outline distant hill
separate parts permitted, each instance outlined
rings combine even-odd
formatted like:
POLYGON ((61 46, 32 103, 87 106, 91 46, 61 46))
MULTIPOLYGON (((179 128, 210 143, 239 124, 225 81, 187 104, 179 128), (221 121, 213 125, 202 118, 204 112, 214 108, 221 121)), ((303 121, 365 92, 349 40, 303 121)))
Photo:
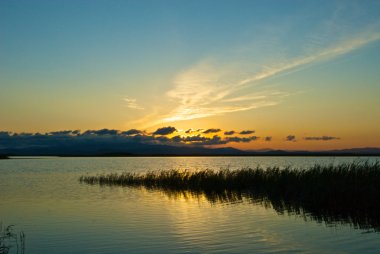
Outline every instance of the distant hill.
POLYGON ((62 144, 47 146, 40 146, 20 147, 4 149, 0 149, 0 154, 18 156, 186 156, 195 156, 228 155, 246 155, 246 152, 233 148, 228 147, 224 148, 217 148, 213 149, 201 147, 183 146, 157 145, 155 144, 133 143, 117 144, 117 145, 110 143, 97 143, 82 143, 74 145, 72 144, 62 144))
POLYGON ((361 155, 359 154, 376 155, 380 155, 380 148, 370 147, 366 147, 368 148, 356 148, 337 150, 332 150, 329 152, 340 154, 354 154, 361 155))
POLYGON ((312 151, 300 150, 296 151, 282 150, 273 150, 269 149, 245 151, 229 147, 221 148, 211 148, 188 146, 180 146, 153 144, 135 143, 126 143, 120 144, 89 142, 91 143, 65 144, 56 144, 48 146, 37 146, 17 147, 4 149, 0 149, 0 158, 6 158, 7 155, 20 156, 380 156, 380 148, 357 148, 337 150, 319 151, 312 151))
POLYGON ((380 148, 352 148, 350 149, 330 150, 322 151, 318 151, 296 150, 272 150, 270 149, 256 150, 245 151, 250 155, 254 155, 271 156, 269 155, 278 156, 380 156, 380 148))

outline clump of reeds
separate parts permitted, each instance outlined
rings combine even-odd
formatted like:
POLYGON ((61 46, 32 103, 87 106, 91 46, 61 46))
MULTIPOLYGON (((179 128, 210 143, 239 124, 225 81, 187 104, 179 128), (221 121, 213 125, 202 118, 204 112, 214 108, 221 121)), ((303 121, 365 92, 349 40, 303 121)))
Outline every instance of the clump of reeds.
POLYGON ((178 190, 189 190, 198 191, 200 190, 208 192, 213 191, 231 190, 263 192, 269 195, 280 195, 284 197, 291 197, 299 199, 322 200, 326 202, 343 199, 352 202, 355 200, 359 201, 363 199, 367 200, 372 198, 376 201, 380 194, 380 163, 352 163, 354 164, 329 165, 323 166, 319 165, 315 165, 308 169, 299 169, 271 167, 265 169, 258 167, 253 169, 249 168, 237 170, 230 170, 226 169, 217 171, 213 170, 190 171, 186 170, 174 170, 149 172, 144 174, 130 173, 98 175, 96 176, 81 176, 79 181, 90 184, 132 186, 142 186, 150 188, 160 188, 178 190))
POLYGON ((260 167, 235 170, 205 170, 195 171, 179 170, 157 171, 140 174, 134 173, 112 174, 80 177, 80 182, 91 184, 145 187, 149 189, 160 189, 171 195, 181 192, 188 192, 196 195, 203 194, 211 201, 238 199, 244 196, 249 196, 257 200, 268 200, 277 211, 306 211, 317 219, 326 221, 333 219, 342 220, 344 219, 360 226, 362 217, 365 222, 369 217, 380 230, 380 216, 372 212, 380 210, 380 163, 371 163, 365 162, 360 163, 333 165, 315 165, 307 169, 301 169, 270 167, 265 169, 260 167))
POLYGON ((16 253, 24 254, 25 252, 25 234, 22 232, 18 233, 20 234, 14 233, 13 229, 14 225, 10 225, 6 227, 3 228, 2 224, 0 222, 0 254, 8 254, 12 247, 16 248, 16 253))

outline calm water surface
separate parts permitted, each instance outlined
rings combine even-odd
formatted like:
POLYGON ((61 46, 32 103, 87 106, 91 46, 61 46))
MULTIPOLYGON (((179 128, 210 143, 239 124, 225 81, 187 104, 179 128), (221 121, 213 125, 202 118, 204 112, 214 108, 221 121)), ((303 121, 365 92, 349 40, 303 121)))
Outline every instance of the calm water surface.
POLYGON ((164 192, 114 186, 92 186, 78 183, 79 175, 113 172, 142 171, 165 169, 219 169, 224 168, 237 169, 245 167, 268 166, 280 166, 307 167, 316 163, 326 164, 367 160, 371 161, 380 160, 380 157, 364 158, 345 157, 341 158, 314 157, 172 157, 163 158, 32 158, 0 160, 0 222, 16 225, 16 229, 24 231, 26 235, 26 253, 177 253, 380 253, 380 233, 369 230, 357 229, 346 223, 330 224, 310 219, 307 214, 301 215, 277 212, 270 207, 244 200, 230 203, 220 202, 212 203, 205 198, 186 195, 167 196, 164 192))

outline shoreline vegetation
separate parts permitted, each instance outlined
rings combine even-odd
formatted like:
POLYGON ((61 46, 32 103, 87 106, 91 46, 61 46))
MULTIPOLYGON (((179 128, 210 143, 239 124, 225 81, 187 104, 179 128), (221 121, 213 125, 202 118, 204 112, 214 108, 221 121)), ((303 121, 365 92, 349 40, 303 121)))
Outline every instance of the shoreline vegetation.
POLYGON ((363 162, 357 163, 334 165, 315 165, 307 169, 298 169, 289 167, 282 169, 276 167, 260 168, 246 168, 238 170, 202 170, 198 171, 178 170, 154 171, 140 174, 134 173, 111 174, 91 176, 81 176, 79 182, 87 184, 96 185, 121 186, 143 188, 155 191, 162 191, 170 197, 174 198, 184 196, 206 197, 209 202, 232 203, 247 200, 253 203, 259 203, 271 207, 280 213, 298 214, 311 219, 329 224, 347 223, 357 228, 380 231, 380 216, 378 212, 380 208, 380 162, 373 163, 363 162))
POLYGON ((25 234, 21 231, 18 235, 16 232, 15 234, 13 229, 14 225, 10 225, 5 227, 4 228, 1 222, 0 225, 0 254, 17 253, 24 254, 25 252, 25 234), (11 250, 15 250, 16 251, 11 251, 11 250))

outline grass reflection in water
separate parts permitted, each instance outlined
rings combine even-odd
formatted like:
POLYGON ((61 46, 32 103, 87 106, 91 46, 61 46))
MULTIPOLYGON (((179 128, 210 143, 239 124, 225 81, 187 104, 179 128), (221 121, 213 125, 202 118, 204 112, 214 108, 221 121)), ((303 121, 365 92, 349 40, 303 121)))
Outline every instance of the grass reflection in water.
POLYGON ((380 163, 372 163, 364 162, 360 163, 333 165, 315 165, 307 169, 296 169, 288 167, 283 170, 277 167, 261 168, 249 168, 237 170, 203 170, 197 171, 177 170, 157 171, 140 174, 134 173, 112 174, 80 177, 80 183, 107 185, 114 185, 136 187, 144 187, 151 190, 159 190, 174 198, 181 196, 205 197, 211 203, 225 203, 246 202, 259 203, 274 209, 279 213, 297 214, 320 222, 324 222, 330 225, 339 224, 348 224, 356 228, 376 231, 380 232, 380 216, 378 212, 380 208, 380 163))

